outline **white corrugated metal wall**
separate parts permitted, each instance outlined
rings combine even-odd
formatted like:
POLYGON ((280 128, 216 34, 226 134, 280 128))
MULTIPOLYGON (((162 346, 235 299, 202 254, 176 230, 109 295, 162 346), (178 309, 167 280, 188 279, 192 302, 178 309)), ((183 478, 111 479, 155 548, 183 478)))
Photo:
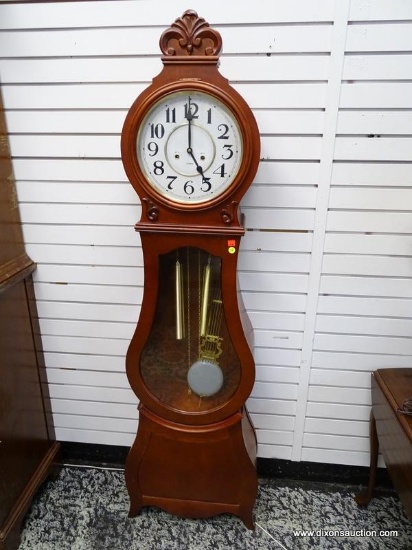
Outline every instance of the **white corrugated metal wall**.
POLYGON ((256 180, 243 202, 247 228, 240 255, 239 274, 244 300, 255 330, 257 378, 248 406, 257 429, 260 457, 367 465, 370 371, 383 366, 412 366, 412 3, 408 0, 305 0, 207 1, 131 0, 0 5, 0 74, 27 252, 38 265, 35 284, 56 433, 60 440, 130 446, 136 431, 136 401, 124 374, 124 356, 138 316, 142 293, 142 261, 139 237, 132 228, 140 216, 138 201, 123 171, 119 150, 121 126, 130 104, 160 70, 158 40, 162 30, 190 6, 222 33, 224 48, 220 70, 252 106, 262 135, 262 159, 256 180))

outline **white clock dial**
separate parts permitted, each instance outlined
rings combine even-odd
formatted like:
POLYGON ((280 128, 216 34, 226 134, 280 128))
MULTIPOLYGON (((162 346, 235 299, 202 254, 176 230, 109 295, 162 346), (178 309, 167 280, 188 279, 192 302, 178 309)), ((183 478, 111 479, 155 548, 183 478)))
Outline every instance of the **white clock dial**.
POLYGON ((189 204, 197 204, 212 200, 227 190, 234 180, 240 168, 243 150, 242 135, 235 116, 223 102, 211 95, 200 91, 188 90, 168 94, 156 102, 143 119, 137 135, 137 156, 140 167, 147 181, 158 193, 172 201, 189 204))

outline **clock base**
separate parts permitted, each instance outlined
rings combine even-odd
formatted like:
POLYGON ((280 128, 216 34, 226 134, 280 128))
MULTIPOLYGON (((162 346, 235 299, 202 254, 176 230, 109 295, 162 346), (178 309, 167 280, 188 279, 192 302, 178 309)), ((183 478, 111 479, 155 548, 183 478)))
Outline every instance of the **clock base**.
POLYGON ((139 429, 134 443, 127 458, 125 476, 130 499, 129 518, 139 514, 144 506, 156 506, 170 513, 183 517, 204 518, 226 513, 238 515, 248 529, 254 529, 253 508, 257 496, 256 449, 256 439, 254 430, 245 408, 221 422, 202 426, 175 424, 155 415, 144 406, 140 405, 139 429))

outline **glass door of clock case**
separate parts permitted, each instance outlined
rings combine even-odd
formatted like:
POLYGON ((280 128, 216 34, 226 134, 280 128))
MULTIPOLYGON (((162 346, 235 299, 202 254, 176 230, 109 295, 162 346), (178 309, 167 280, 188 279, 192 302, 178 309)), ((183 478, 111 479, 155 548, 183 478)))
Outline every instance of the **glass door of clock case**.
POLYGON ((181 412, 202 413, 216 408, 227 402, 235 392, 239 385, 241 374, 241 365, 230 338, 224 313, 221 291, 221 258, 196 247, 183 247, 159 256, 159 289, 153 325, 140 359, 141 377, 148 391, 165 406, 181 412))

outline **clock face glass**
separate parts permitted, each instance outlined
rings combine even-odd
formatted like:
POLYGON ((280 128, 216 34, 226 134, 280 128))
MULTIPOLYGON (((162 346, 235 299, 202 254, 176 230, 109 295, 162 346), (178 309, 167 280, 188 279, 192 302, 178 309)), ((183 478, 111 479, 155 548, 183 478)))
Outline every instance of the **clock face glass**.
POLYGON ((139 129, 136 142, 138 163, 148 183, 161 195, 174 202, 189 204, 197 204, 212 200, 226 191, 231 185, 239 171, 242 159, 243 145, 240 128, 234 115, 225 104, 213 96, 196 90, 187 90, 169 94, 157 101, 144 117, 139 129))

